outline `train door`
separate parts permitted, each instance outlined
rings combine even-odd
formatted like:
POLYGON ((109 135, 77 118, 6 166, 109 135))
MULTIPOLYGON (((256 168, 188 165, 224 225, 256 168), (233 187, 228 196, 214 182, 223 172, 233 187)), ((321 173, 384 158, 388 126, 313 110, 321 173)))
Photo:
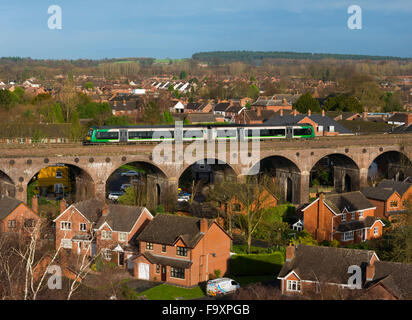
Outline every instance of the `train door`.
POLYGON ((121 129, 120 132, 120 142, 126 142, 128 141, 127 136, 127 130, 125 129, 121 129))
POLYGON ((292 138, 293 136, 293 128, 291 127, 286 127, 286 138, 292 138))

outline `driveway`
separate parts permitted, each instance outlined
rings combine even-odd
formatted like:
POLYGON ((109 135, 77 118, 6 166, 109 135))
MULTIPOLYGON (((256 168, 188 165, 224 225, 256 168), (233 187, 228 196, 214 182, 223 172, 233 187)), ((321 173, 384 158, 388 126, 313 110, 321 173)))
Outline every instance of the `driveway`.
POLYGON ((138 292, 139 293, 143 292, 157 286, 163 284, 160 282, 156 282, 144 280, 134 279, 132 279, 127 282, 127 286, 131 289, 132 289, 138 292))

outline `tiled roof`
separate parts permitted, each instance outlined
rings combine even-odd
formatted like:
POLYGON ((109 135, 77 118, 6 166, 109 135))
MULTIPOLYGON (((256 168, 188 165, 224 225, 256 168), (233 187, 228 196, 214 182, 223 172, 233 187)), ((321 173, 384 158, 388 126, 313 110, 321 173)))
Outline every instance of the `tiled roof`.
POLYGON ((335 213, 340 213, 346 208, 349 212, 367 209, 375 206, 359 191, 355 191, 353 192, 344 193, 338 194, 331 194, 325 196, 324 201, 335 213))
POLYGON ((0 200, 0 220, 2 220, 5 218, 17 208, 17 206, 21 204, 23 202, 21 201, 13 198, 7 197, 2 197, 0 200))
POLYGON ((157 264, 169 266, 177 268, 189 269, 193 262, 189 260, 182 259, 176 258, 169 258, 171 257, 157 255, 147 251, 143 253, 143 256, 153 264, 157 264))
POLYGON ((379 200, 384 201, 388 200, 395 192, 396 191, 391 188, 385 188, 371 187, 361 188, 361 192, 369 199, 379 200))
POLYGON ((145 208, 141 207, 122 205, 109 205, 109 210, 107 216, 101 216, 97 223, 96 228, 100 228, 105 222, 109 225, 111 229, 115 231, 126 232, 130 232, 142 213, 145 208))
POLYGON ((288 262, 285 262, 278 276, 283 277, 293 271, 303 280, 326 282, 341 284, 348 284, 348 267, 354 265, 360 266, 364 273, 367 265, 369 263, 375 251, 368 250, 364 250, 328 247, 303 245, 301 244, 296 246, 294 259, 288 262))
POLYGON ((406 191, 409 190, 410 187, 412 187, 412 185, 411 183, 396 181, 386 179, 379 183, 378 188, 389 188, 397 191, 402 197, 406 191))
MULTIPOLYGON (((184 237, 187 247, 191 248, 195 247, 197 243, 204 235, 200 232, 200 218, 179 216, 164 214, 157 214, 153 220, 149 222, 145 228, 137 238, 138 241, 142 241, 155 243, 169 245, 173 245, 179 237, 184 237)), ((214 221, 208 220, 208 225, 209 227, 214 221)))
POLYGON ((345 222, 340 223, 336 230, 339 232, 345 232, 358 230, 362 229, 369 228, 373 225, 377 218, 369 216, 362 220, 356 220, 345 222))
POLYGON ((75 203, 73 205, 77 210, 91 222, 97 222, 101 215, 101 208, 103 207, 104 203, 104 202, 98 199, 91 199, 75 203))

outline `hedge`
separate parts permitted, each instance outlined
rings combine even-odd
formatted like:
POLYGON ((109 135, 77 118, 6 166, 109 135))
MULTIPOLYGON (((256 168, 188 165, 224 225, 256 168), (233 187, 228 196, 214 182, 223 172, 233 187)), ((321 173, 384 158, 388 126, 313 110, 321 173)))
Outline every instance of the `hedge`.
POLYGON ((235 276, 242 276, 267 275, 272 274, 277 275, 282 267, 284 260, 284 254, 280 252, 276 252, 272 254, 241 254, 233 255, 230 260, 230 275, 235 276))

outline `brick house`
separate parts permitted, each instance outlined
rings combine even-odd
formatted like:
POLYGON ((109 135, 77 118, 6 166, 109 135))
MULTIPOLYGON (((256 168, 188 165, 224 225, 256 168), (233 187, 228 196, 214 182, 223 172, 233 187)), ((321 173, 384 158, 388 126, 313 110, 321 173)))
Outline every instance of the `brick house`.
POLYGON ((56 224, 56 251, 60 246, 72 253, 83 254, 93 256, 97 253, 101 252, 104 259, 115 261, 121 266, 125 266, 125 262, 133 253, 133 237, 147 222, 153 218, 147 208, 119 205, 108 205, 98 199, 92 199, 75 203, 66 208, 63 200, 62 204, 61 213, 54 221, 56 224))
POLYGON ((368 187, 361 190, 361 191, 376 208, 375 215, 381 218, 387 219, 392 222, 392 216, 403 212, 405 211, 402 207, 402 199, 398 192, 392 189, 372 187, 368 187))
POLYGON ((397 181, 385 179, 379 183, 377 187, 382 189, 391 189, 395 191, 399 194, 401 198, 399 203, 398 204, 398 208, 401 210, 406 210, 410 204, 409 202, 412 202, 412 183, 407 182, 397 181))
POLYGON ((360 290, 374 299, 384 299, 388 300, 407 299, 412 299, 412 265, 410 264, 381 261, 375 252, 371 250, 364 250, 318 246, 301 245, 287 247, 286 254, 286 261, 278 275, 278 278, 281 282, 281 290, 284 295, 295 295, 318 294, 323 291, 328 287, 337 290, 350 290, 349 279, 353 273, 348 272, 350 266, 358 266, 361 271, 361 277, 360 290))
POLYGON ((318 198, 308 205, 302 208, 304 229, 308 231, 319 242, 326 240, 331 241, 336 239, 342 244, 346 244, 359 243, 363 241, 381 237, 384 224, 379 218, 375 217, 375 213, 376 207, 359 191, 345 193, 324 195, 326 194, 321 193, 318 198))
POLYGON ((165 282, 186 287, 196 286, 200 282, 209 280, 209 275, 219 269, 222 276, 228 271, 228 264, 230 256, 231 237, 223 230, 219 224, 212 220, 163 214, 158 214, 136 238, 140 247, 140 254, 135 260, 134 275, 140 279, 165 282))
POLYGON ((134 240, 136 236, 153 218, 152 214, 144 207, 140 207, 120 205, 109 205, 105 204, 102 209, 102 215, 96 224, 95 233, 97 251, 102 253, 103 258, 114 262, 120 266, 125 266, 129 269, 133 269, 133 264, 132 257, 136 254, 138 249, 135 245, 134 240))
POLYGON ((0 199, 0 232, 5 233, 20 233, 24 230, 31 231, 35 226, 41 219, 37 212, 37 198, 33 198, 33 203, 32 205, 33 209, 29 207, 21 201, 13 198, 2 196, 0 199))

